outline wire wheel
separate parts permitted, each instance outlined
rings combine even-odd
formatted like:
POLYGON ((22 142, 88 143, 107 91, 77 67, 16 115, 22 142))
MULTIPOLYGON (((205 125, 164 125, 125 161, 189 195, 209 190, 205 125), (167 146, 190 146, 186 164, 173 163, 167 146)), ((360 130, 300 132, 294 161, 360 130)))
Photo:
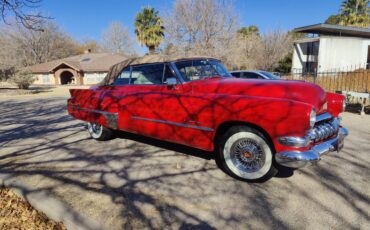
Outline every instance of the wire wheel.
POLYGON ((93 138, 98 138, 102 135, 103 129, 102 125, 95 123, 88 123, 88 130, 90 134, 93 138))
POLYGON ((252 173, 257 171, 261 169, 265 163, 265 154, 263 149, 257 142, 252 139, 247 138, 243 138, 238 140, 231 146, 230 157, 232 162, 235 166, 237 168, 241 171, 248 173, 252 173))

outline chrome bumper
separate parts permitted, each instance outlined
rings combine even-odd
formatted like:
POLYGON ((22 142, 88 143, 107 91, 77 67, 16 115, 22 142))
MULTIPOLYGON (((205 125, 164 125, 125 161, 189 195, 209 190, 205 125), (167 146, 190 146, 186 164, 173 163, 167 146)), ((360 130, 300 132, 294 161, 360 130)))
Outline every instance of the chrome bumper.
POLYGON ((344 139, 348 134, 348 130, 342 126, 338 131, 338 135, 336 137, 314 146, 310 150, 304 151, 287 151, 279 152, 275 154, 275 158, 277 163, 284 166, 294 168, 300 168, 305 166, 310 163, 312 164, 316 163, 320 160, 322 156, 330 152, 337 151, 339 152, 343 147, 344 143, 344 139))

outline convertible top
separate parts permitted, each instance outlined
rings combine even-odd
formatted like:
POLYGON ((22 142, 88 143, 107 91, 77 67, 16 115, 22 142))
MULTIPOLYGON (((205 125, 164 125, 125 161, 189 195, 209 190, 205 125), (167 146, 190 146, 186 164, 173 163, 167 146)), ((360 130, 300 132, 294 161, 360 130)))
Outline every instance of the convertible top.
POLYGON ((219 60, 217 59, 212 57, 202 56, 181 56, 161 55, 146 55, 142 57, 129 58, 121 62, 116 64, 111 67, 108 73, 101 83, 98 85, 108 85, 112 84, 122 71, 122 70, 128 66, 133 65, 143 64, 156 63, 170 62, 177 61, 185 60, 202 59, 210 59, 219 60))

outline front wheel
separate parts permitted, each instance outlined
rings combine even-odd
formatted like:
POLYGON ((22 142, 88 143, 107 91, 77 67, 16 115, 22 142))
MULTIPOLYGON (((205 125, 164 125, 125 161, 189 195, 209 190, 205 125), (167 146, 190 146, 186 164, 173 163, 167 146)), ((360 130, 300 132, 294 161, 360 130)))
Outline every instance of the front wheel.
POLYGON ((89 123, 91 122, 87 123, 87 128, 89 133, 92 138, 96 140, 103 141, 108 140, 113 138, 113 132, 112 130, 101 125, 96 123, 89 123))
POLYGON ((221 137, 217 159, 219 165, 225 172, 234 177, 241 180, 253 182, 260 181, 265 181, 277 174, 278 170, 276 169, 273 157, 273 149, 264 135, 260 132, 254 129, 244 126, 233 126, 221 137))

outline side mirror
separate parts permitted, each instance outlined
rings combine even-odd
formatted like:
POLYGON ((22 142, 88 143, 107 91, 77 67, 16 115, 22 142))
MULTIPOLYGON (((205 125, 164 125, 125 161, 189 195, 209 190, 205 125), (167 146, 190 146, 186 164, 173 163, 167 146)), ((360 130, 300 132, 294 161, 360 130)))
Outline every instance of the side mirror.
POLYGON ((176 78, 167 78, 167 85, 177 85, 177 83, 178 83, 176 78))

